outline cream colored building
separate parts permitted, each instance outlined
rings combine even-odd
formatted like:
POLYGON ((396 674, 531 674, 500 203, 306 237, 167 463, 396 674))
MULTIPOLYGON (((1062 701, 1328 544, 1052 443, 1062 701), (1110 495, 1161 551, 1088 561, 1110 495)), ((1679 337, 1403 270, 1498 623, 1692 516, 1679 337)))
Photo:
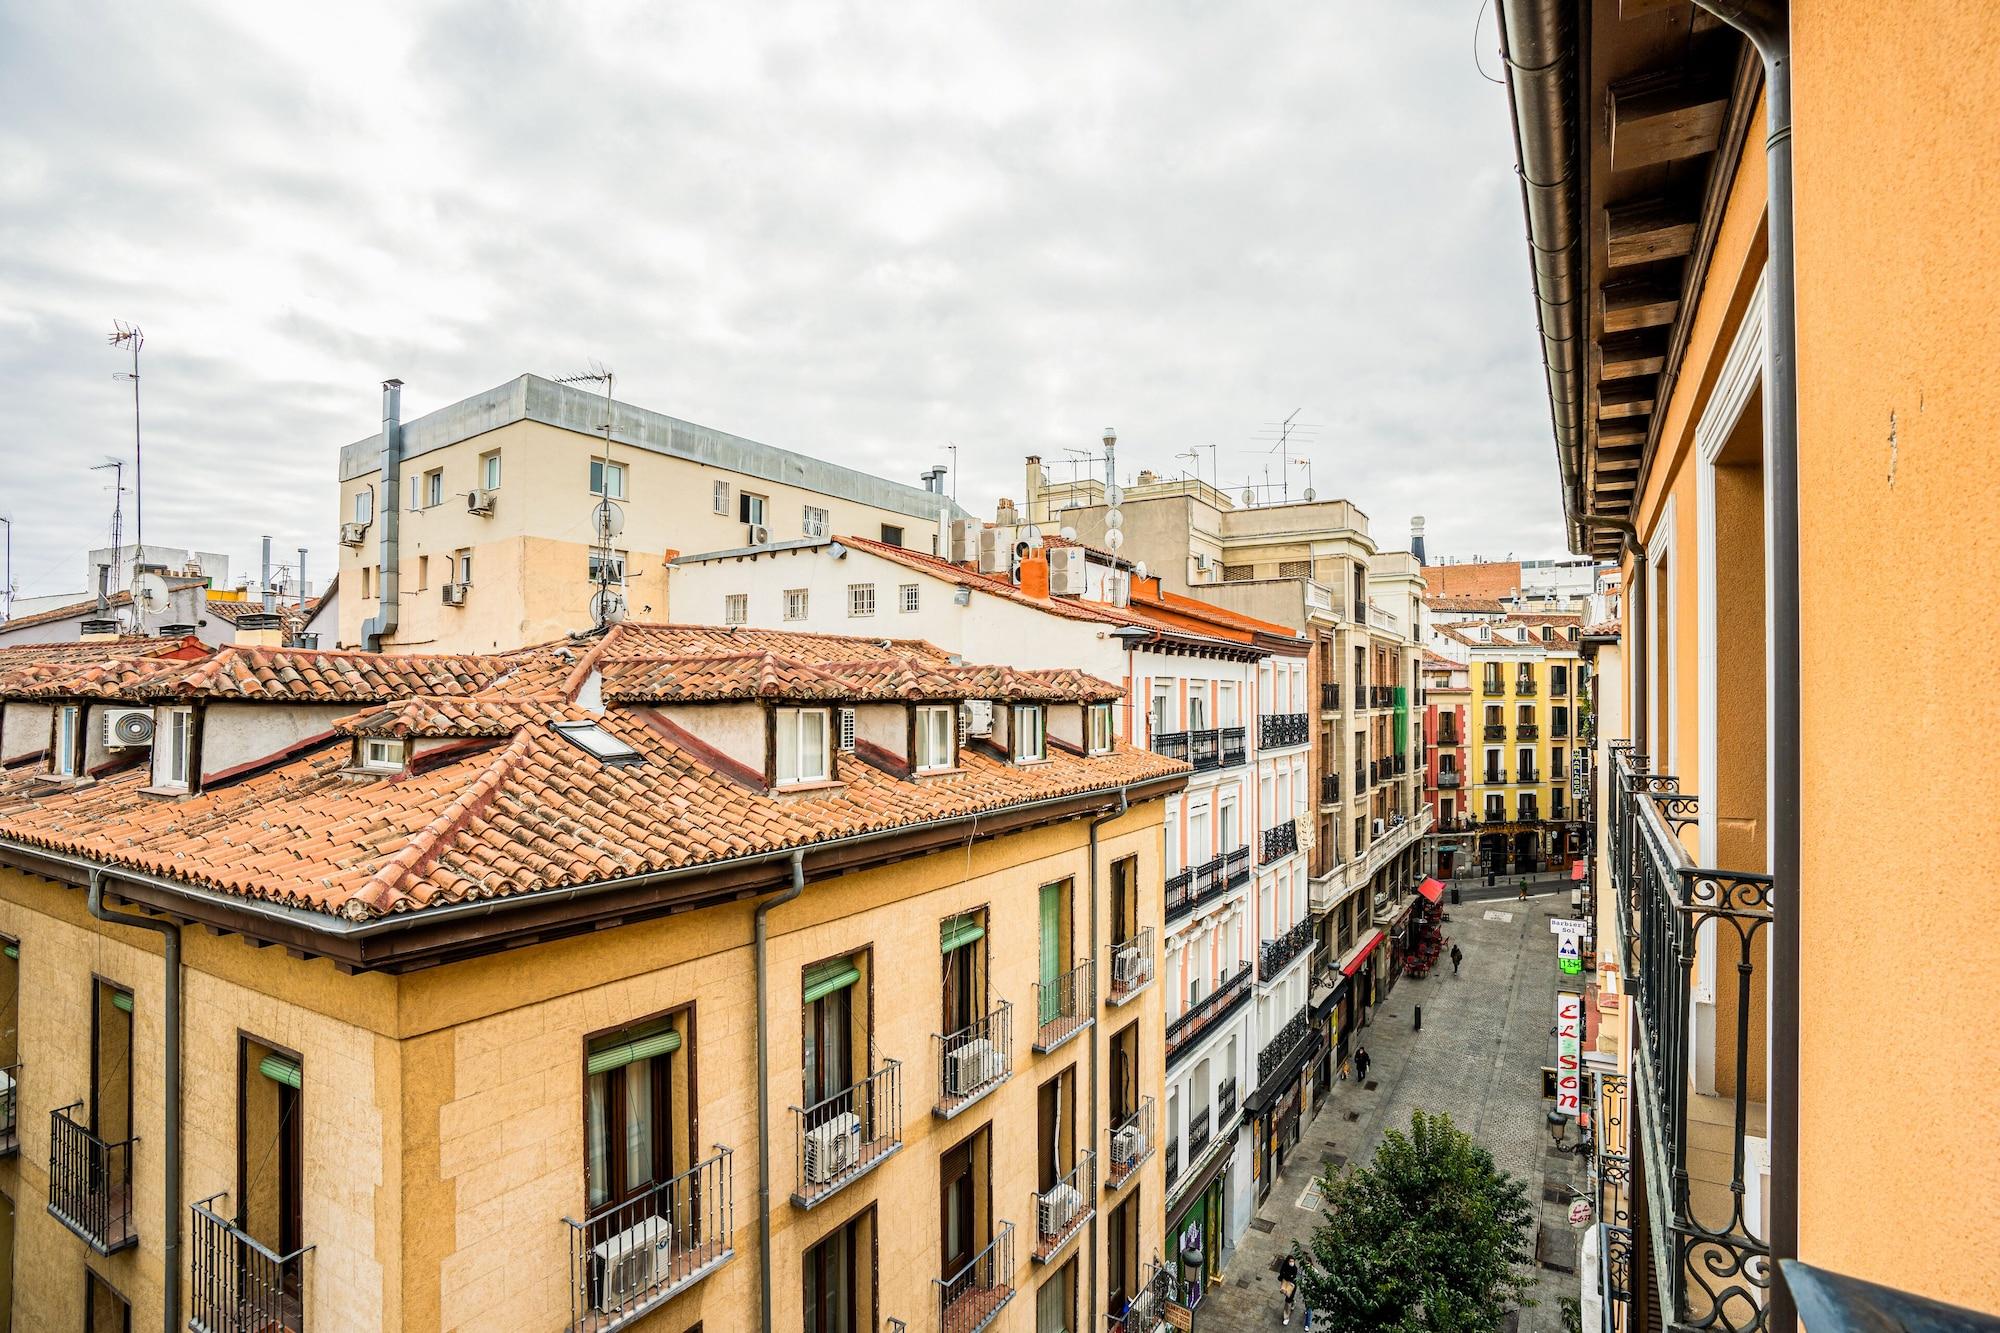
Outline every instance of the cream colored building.
POLYGON ((634 620, 663 620, 668 616, 666 562, 678 553, 833 533, 862 533, 924 552, 934 551, 940 523, 959 511, 929 484, 903 484, 613 400, 607 452, 604 396, 529 374, 415 419, 401 422, 399 385, 385 385, 384 429, 341 450, 340 461, 340 614, 337 646, 437 652, 503 651, 591 628, 600 568, 634 620), (616 507, 615 534, 601 544, 595 512, 606 498, 616 507), (396 458, 385 459, 384 438, 397 442, 396 458), (392 629, 374 622, 387 613, 392 629))

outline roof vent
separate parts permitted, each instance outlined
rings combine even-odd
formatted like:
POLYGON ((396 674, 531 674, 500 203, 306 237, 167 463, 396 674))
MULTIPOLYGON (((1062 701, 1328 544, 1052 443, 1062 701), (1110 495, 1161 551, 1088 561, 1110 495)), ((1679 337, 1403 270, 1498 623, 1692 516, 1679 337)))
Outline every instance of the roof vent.
POLYGON ((88 618, 81 621, 80 628, 80 637, 82 641, 113 639, 118 638, 119 630, 117 620, 109 618, 88 618))
POLYGON ((160 635, 170 638, 185 638, 196 634, 196 626, 189 623, 177 623, 162 624, 159 628, 160 635))

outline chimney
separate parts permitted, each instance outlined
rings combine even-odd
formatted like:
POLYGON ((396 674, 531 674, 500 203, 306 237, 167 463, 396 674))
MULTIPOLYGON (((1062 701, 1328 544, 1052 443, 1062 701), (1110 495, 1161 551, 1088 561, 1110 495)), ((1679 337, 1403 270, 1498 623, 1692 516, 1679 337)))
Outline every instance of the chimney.
POLYGON ((1017 578, 1018 587, 1023 594, 1041 600, 1048 600, 1050 596, 1050 581, 1046 547, 1038 547, 1025 553, 1020 560, 1017 578))
POLYGON ((1049 521, 1047 494, 1048 479, 1039 455, 1028 455, 1025 461, 1025 501, 1026 523, 1045 526, 1049 521))
POLYGON ((283 622, 280 614, 269 612, 248 612, 237 617, 234 645, 248 647, 283 647, 283 622))
POLYGON ((308 552, 307 548, 297 548, 298 559, 297 570, 298 584, 297 589, 298 605, 302 612, 306 607, 308 596, 308 585, 306 581, 306 560, 308 552))
POLYGON ((1003 496, 996 503, 995 521, 997 525, 1006 526, 1014 526, 1019 524, 1021 520, 1013 500, 1003 496))
POLYGON ((1157 474, 1152 469, 1142 469, 1137 473, 1136 484, 1142 486, 1153 484, 1158 480, 1157 474))
POLYGON ((112 641, 119 638, 119 627, 115 619, 100 617, 94 617, 81 620, 79 642, 99 642, 112 641))
POLYGON ((1421 567, 1427 564, 1424 539, 1425 520, 1422 515, 1412 517, 1411 524, 1410 550, 1421 567))
POLYGON ((262 538, 260 583, 262 609, 267 614, 276 611, 275 595, 271 582, 271 537, 267 534, 262 538))

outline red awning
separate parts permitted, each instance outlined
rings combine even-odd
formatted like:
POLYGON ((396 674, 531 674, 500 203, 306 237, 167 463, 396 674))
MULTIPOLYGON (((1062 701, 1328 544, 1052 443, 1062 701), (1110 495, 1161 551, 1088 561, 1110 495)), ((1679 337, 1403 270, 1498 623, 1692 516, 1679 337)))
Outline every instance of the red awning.
POLYGON ((1582 881, 1586 875, 1586 863, 1582 858, 1573 862, 1571 877, 1573 881, 1582 881))
POLYGON ((1385 933, 1377 927, 1357 946, 1341 964, 1342 974, 1351 975, 1356 972, 1372 951, 1380 945, 1386 937, 1385 933))
POLYGON ((1434 878, 1427 877, 1418 887, 1418 892, 1433 904, 1438 903, 1442 897, 1446 887, 1444 883, 1434 878))

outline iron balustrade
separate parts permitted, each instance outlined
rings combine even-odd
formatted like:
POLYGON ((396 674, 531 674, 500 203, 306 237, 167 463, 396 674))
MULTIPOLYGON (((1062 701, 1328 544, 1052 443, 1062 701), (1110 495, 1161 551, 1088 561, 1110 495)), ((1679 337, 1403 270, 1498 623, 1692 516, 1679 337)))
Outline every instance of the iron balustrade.
POLYGON ((1015 1294, 1010 1282, 1014 1270, 1012 1222, 1002 1222, 992 1240, 957 1272, 933 1279, 937 1300, 938 1329, 943 1333, 976 1333, 990 1325, 1015 1294))
POLYGON ((1321 804, 1337 804, 1342 797, 1341 775, 1337 770, 1327 772, 1322 775, 1321 804))
POLYGON ((1268 714, 1260 716, 1260 746, 1265 749, 1289 747, 1306 744, 1309 738, 1309 719, 1306 713, 1288 713, 1284 714, 1268 714))
POLYGON ((1094 1215, 1097 1190, 1095 1153, 1087 1150, 1080 1154, 1075 1164, 1047 1190, 1035 1193, 1036 1242, 1032 1257, 1036 1262, 1052 1262, 1094 1215))
POLYGON ((1486 695, 1500 696, 1505 694, 1505 685, 1503 679, 1498 674, 1483 676, 1482 681, 1482 693, 1486 695))
POLYGON ((1243 764, 1247 758, 1247 731, 1243 726, 1221 728, 1219 735, 1221 751, 1220 758, 1220 766, 1229 767, 1243 764))
POLYGON ((132 1150, 137 1137, 107 1143, 71 1116, 85 1104, 80 1101, 51 1111, 48 1211, 104 1256, 138 1243, 132 1213, 132 1150))
POLYGON ((1267 982, 1298 957, 1315 939, 1311 918, 1304 918, 1276 938, 1263 941, 1260 946, 1261 978, 1267 982))
POLYGON ((562 1221, 569 1237, 570 1333, 602 1333, 631 1323, 719 1268, 734 1255, 733 1151, 717 1144, 713 1155, 632 1199, 603 1208, 580 1222, 566 1216, 562 1221))
POLYGON ((1211 770, 1220 767, 1222 763, 1220 733, 1216 728, 1189 732, 1189 760, 1197 771, 1211 770))
POLYGON ((1407 753, 1398 753, 1393 758, 1394 773, 1399 776, 1406 775, 1408 771, 1409 759, 1407 753))
POLYGON ((1033 1047, 1037 1052, 1053 1051, 1086 1029, 1094 1022, 1096 1007, 1095 961, 1087 958, 1047 983, 1035 982, 1037 1029, 1033 1047))
POLYGON ((1153 981, 1156 968, 1153 927, 1149 926, 1141 929, 1131 937, 1111 947, 1110 983, 1106 993, 1106 1003, 1113 1006, 1121 1006, 1133 999, 1153 981))
POLYGON ((1296 824, 1289 820, 1262 831, 1261 839, 1261 863, 1268 864, 1298 851, 1298 844, 1296 824))
POLYGON ((795 1127, 795 1185, 790 1200, 801 1209, 811 1209, 853 1181, 865 1175, 902 1147, 903 1110, 900 1061, 889 1059, 878 1069, 846 1088, 808 1107, 791 1106, 795 1127))
POLYGON ((1341 707, 1341 686, 1337 683, 1322 683, 1321 690, 1321 706, 1323 711, 1338 711, 1341 707))
POLYGON ((1151 738, 1151 749, 1161 756, 1186 762, 1190 760, 1190 731, 1176 731, 1174 732, 1154 732, 1151 738))
POLYGON ((1504 741, 1506 737, 1506 728, 1504 724, 1484 724, 1483 733, 1485 741, 1504 741))
POLYGON ((305 1333, 304 1257, 315 1247, 307 1246, 282 1256, 257 1241, 224 1216, 218 1205, 229 1196, 224 1191, 191 1205, 189 1315, 188 1327, 196 1333, 305 1333))
POLYGON ((1369 778, 1367 774, 1358 763, 1353 780, 1353 794, 1358 795, 1363 794, 1366 790, 1369 778))
POLYGON ((19 1129, 17 1120, 19 1076, 22 1065, 18 1063, 0 1069, 0 1156, 12 1155, 19 1150, 19 1129))
POLYGON ((1436 785, 1440 788, 1458 788, 1461 784, 1461 774, 1455 770, 1440 770, 1437 776, 1436 785))
POLYGON ((1222 1081, 1218 1088, 1216 1108, 1216 1115, 1218 1126, 1225 1130, 1232 1125, 1238 1109, 1238 1086, 1236 1077, 1232 1075, 1222 1081))
POLYGON ((1189 1162, 1198 1159, 1211 1141, 1212 1131, 1211 1108, 1206 1106, 1190 1113, 1186 1137, 1186 1151, 1189 1162))
POLYGON ((1519 822, 1538 822, 1540 818, 1539 807, 1534 801, 1520 803, 1518 817, 1519 822))
POLYGON ((1194 1039, 1213 1026, 1246 1001, 1252 991, 1251 981, 1254 968, 1246 962, 1212 992, 1193 1004, 1179 1016, 1169 1021, 1166 1034, 1167 1058, 1170 1062, 1192 1048, 1194 1039))
POLYGON ((1390 708, 1394 706, 1394 687, 1377 685, 1372 685, 1370 689, 1370 698, 1371 706, 1377 709, 1390 708))
POLYGON ((1434 738, 1433 744, 1439 747, 1455 747, 1461 744, 1456 727, 1440 726, 1434 738))
POLYGON ((1531 785, 1538 784, 1541 780, 1538 769, 1533 766, 1527 766, 1518 768, 1517 783, 1523 785, 1531 785))
POLYGON ((1195 905, 1195 897, 1193 889, 1193 869, 1185 869, 1166 878, 1164 889, 1164 913, 1166 921, 1171 922, 1191 911, 1195 905))
POLYGON ((1301 1010, 1292 1016, 1258 1053, 1259 1084, 1267 1081, 1306 1038, 1310 1030, 1309 1012, 1301 1010))
POLYGON ((1485 785, 1503 785, 1508 781, 1504 769, 1489 768, 1485 772, 1484 779, 1485 785))
POLYGON ((1168 1186, 1172 1185, 1180 1175, 1181 1159, 1181 1145, 1178 1137, 1168 1139, 1165 1152, 1165 1179, 1168 1186))
POLYGON ((1629 1081, 1625 1075, 1601 1073, 1596 1076, 1596 1114, 1593 1147, 1596 1184, 1596 1216, 1604 1225, 1600 1263, 1601 1295, 1605 1333, 1626 1333, 1633 1328, 1631 1301, 1633 1236, 1630 1203, 1632 1181, 1629 1156, 1629 1081))
POLYGON ((1381 777, 1381 762, 1377 760, 1370 760, 1368 766, 1368 779, 1371 784, 1380 782, 1381 777))
POLYGON ((1233 888, 1247 882, 1251 873, 1249 848, 1245 845, 1232 849, 1224 854, 1224 875, 1227 887, 1233 888))
POLYGON ((1700 798, 1680 791, 1676 777, 1648 773, 1646 758, 1620 746, 1613 752, 1617 807, 1613 821, 1612 885, 1622 944, 1622 968, 1638 1022, 1633 1084, 1644 1127, 1647 1193, 1668 1225, 1650 1228, 1656 1244, 1656 1270, 1664 1275, 1673 1322, 1737 1332, 1764 1328, 1772 1272, 1768 1240, 1755 1234, 1746 1212, 1753 1048, 1752 1019, 1764 1010, 1757 960, 1763 957, 1774 909, 1774 880, 1767 874, 1693 866, 1681 842, 1681 830, 1697 822, 1700 798), (1729 1108, 1729 1181, 1699 1186, 1690 1171, 1690 1102, 1699 1095, 1689 1054, 1695 1042, 1695 968, 1704 952, 1714 959, 1713 1022, 1734 1029, 1712 1033, 1718 1096, 1729 1108))
POLYGON ((1522 722, 1516 724, 1515 732, 1517 740, 1534 740, 1539 739, 1539 724, 1522 722))
POLYGON ((1176 1263, 1155 1259, 1122 1310, 1106 1313, 1106 1333, 1160 1333, 1170 1327, 1166 1320, 1167 1305, 1183 1300, 1182 1283, 1176 1263))
POLYGON ((1515 695, 1523 697, 1532 697, 1538 693, 1538 683, 1533 677, 1519 677, 1515 683, 1515 695))
POLYGON ((1107 1190, 1115 1191, 1134 1176, 1154 1150, 1154 1097, 1146 1096, 1129 1114, 1114 1118, 1110 1132, 1110 1149, 1105 1184, 1107 1190))
POLYGON ((1011 1076, 1011 1002, 1002 1001, 991 1011, 956 1033, 932 1035, 938 1070, 938 1099, 934 1107, 936 1114, 947 1119, 955 1117, 1011 1076))

